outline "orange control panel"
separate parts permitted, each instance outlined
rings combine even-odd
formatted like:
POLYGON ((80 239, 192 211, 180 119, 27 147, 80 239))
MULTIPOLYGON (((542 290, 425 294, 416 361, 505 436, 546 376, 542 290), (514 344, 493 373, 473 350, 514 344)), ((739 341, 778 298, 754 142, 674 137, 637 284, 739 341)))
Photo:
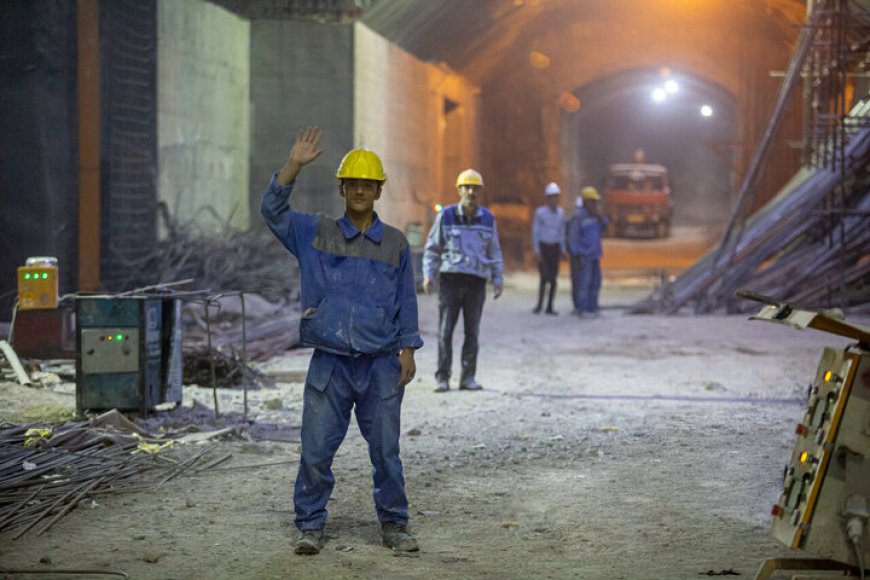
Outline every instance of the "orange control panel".
POLYGON ((32 309, 50 309, 57 308, 58 302, 58 271, 57 266, 39 265, 17 267, 19 304, 18 308, 23 310, 32 309))

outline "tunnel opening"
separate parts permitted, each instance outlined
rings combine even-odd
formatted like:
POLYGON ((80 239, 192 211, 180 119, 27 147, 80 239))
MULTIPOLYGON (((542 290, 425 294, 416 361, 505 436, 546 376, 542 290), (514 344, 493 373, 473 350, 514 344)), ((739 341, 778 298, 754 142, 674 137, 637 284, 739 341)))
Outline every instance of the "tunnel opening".
POLYGON ((576 192, 588 184, 603 191, 612 164, 633 162, 638 150, 643 150, 644 163, 664 165, 668 170, 673 212, 672 223, 676 225, 699 226, 711 232, 719 232, 727 221, 738 177, 734 169, 735 141, 737 126, 735 98, 722 87, 703 78, 682 72, 662 70, 632 70, 605 77, 580 87, 572 92, 580 103, 577 112, 563 106, 562 123, 562 158, 569 191, 576 192))

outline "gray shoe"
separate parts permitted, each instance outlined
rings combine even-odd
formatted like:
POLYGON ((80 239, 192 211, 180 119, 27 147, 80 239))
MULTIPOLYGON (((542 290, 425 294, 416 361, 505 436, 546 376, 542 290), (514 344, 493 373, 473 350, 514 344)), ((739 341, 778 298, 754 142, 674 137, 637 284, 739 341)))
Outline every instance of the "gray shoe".
POLYGON ((483 389, 482 385, 481 385, 474 379, 470 379, 470 380, 460 385, 459 388, 461 390, 470 390, 474 391, 483 389))
POLYGON ((322 546, 324 533, 322 529, 317 529, 313 530, 302 530, 295 543, 294 552, 298 555, 313 555, 318 554, 322 546))
POLYGON ((433 392, 442 393, 449 391, 449 385, 448 381, 438 381, 438 382, 433 392))
POLYGON ((393 522, 384 522, 382 525, 382 537, 383 545, 399 552, 415 552, 419 550, 419 546, 414 535, 408 532, 405 525, 400 524, 393 522))

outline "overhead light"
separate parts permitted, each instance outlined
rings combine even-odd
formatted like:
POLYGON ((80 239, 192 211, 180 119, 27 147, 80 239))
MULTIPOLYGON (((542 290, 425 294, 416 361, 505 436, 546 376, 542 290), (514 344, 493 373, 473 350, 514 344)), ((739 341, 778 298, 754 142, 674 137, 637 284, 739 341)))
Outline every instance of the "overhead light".
POLYGON ((541 52, 536 50, 532 50, 529 54, 529 61, 533 67, 542 70, 548 68, 550 64, 550 58, 545 54, 541 52))
POLYGON ((712 116, 714 111, 712 107, 706 104, 705 104, 700 107, 700 112, 701 116, 706 117, 710 117, 712 116))
POLYGON ((664 88, 666 92, 670 94, 674 94, 678 92, 679 88, 678 84, 675 80, 669 79, 664 84, 664 88))
POLYGON ((652 97, 654 101, 659 103, 664 101, 666 99, 667 95, 666 91, 663 88, 659 87, 652 91, 652 97))
POLYGON ((575 95, 569 92, 563 92, 560 96, 560 103, 563 109, 568 112, 575 112, 579 110, 581 106, 581 102, 575 95))

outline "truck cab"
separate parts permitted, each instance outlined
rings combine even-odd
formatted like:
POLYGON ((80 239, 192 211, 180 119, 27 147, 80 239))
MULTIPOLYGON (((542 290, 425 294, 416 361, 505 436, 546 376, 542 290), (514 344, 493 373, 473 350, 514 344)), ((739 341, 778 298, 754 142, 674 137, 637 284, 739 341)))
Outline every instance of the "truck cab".
POLYGON ((605 211, 610 221, 608 235, 621 237, 628 233, 637 232, 649 234, 662 239, 669 235, 673 208, 669 185, 667 168, 662 165, 643 163, 621 163, 610 166, 604 193, 605 211))

